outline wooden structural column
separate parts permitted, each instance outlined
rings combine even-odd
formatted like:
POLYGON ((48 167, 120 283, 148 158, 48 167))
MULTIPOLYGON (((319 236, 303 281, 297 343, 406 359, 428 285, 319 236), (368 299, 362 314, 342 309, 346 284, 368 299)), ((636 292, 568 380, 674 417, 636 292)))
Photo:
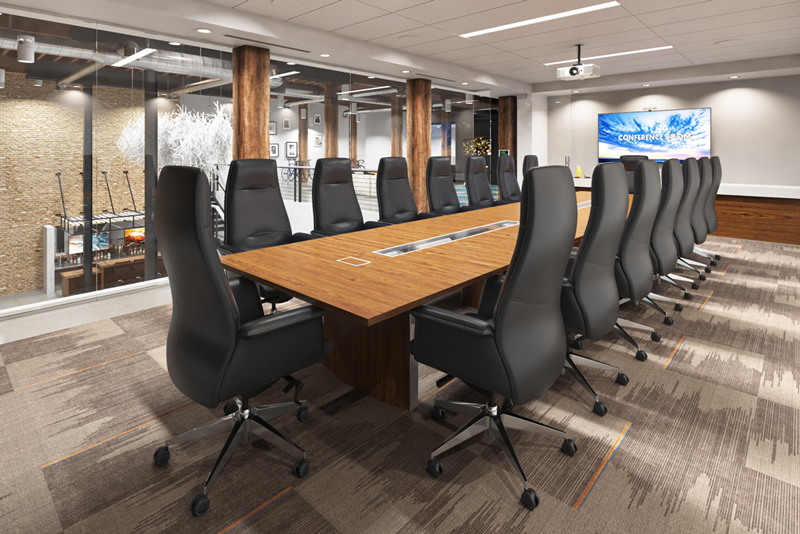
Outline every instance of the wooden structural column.
POLYGON ((357 116, 354 112, 349 115, 349 157, 354 167, 358 164, 358 137, 357 116))
POLYGON ((269 117, 270 91, 269 76, 270 50, 247 45, 234 48, 232 53, 233 73, 233 159, 269 158, 269 117))
POLYGON ((326 81, 324 84, 324 152, 326 158, 334 158, 338 157, 338 97, 331 81, 326 81))
POLYGON ((503 150, 510 150, 510 155, 517 159, 517 100, 516 96, 499 97, 498 122, 498 149, 503 150))
POLYGON ((417 207, 420 212, 428 212, 428 204, 426 186, 426 174, 427 162, 431 154, 431 81, 424 79, 413 79, 407 81, 406 101, 407 113, 407 152, 410 183, 417 207))
POLYGON ((391 157, 403 157, 402 136, 403 114, 403 104, 400 98, 396 94, 391 96, 391 157))

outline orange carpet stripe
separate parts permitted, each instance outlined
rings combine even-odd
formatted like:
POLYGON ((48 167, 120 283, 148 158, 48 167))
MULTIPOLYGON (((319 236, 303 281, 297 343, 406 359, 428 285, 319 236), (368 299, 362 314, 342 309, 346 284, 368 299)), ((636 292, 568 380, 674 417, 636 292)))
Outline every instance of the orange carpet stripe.
POLYGON ((728 265, 724 271, 722 272, 721 276, 724 276, 727 272, 730 267, 731 264, 728 264, 728 265))
POLYGON ((443 386, 439 388, 435 391, 419 401, 420 404, 424 403, 427 400, 440 392, 444 389, 452 384, 458 378, 454 378, 451 380, 443 386))
POLYGON ((605 456, 603 460, 584 490, 572 508, 579 510, 588 495, 604 470, 609 461, 627 433, 633 422, 627 422, 617 439, 605 456))
POLYGON ((677 352, 682 345, 685 339, 685 336, 682 336, 675 348, 672 352, 668 360, 662 368, 663 370, 667 369, 674 357, 677 352))
POLYGON ((702 306, 700 307, 700 311, 702 311, 713 294, 713 291, 711 291, 707 298, 704 302, 702 306))
POLYGON ((91 369, 97 367, 111 363, 133 356, 144 353, 146 351, 141 351, 136 353, 131 354, 121 357, 110 360, 87 367, 57 376, 44 380, 15 389, 12 391, 19 391, 27 388, 45 383, 51 381, 64 377, 68 376, 91 369))
POLYGON ((737 255, 740 250, 741 250, 742 246, 740 245, 736 252, 733 254, 737 255))
POLYGON ((103 444, 141 428, 162 419, 167 417, 196 404, 197 403, 192 403, 172 411, 168 413, 124 431, 116 435, 89 446, 44 465, 39 468, 43 469, 70 458, 88 450, 103 444))
POLYGON ((226 534, 271 504, 275 501, 294 489, 290 486, 264 503, 241 518, 220 532, 219 534, 226 534))

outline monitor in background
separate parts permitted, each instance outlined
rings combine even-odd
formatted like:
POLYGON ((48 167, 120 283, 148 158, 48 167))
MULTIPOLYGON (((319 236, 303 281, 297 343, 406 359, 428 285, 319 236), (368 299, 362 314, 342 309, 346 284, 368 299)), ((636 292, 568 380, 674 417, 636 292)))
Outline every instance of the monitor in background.
POLYGON ((668 159, 675 158, 682 160, 688 157, 698 158, 710 155, 711 119, 711 108, 694 109, 598 114, 598 162, 619 161, 621 155, 646 155, 651 159, 662 163, 668 159))
MULTIPOLYGON (((108 250, 109 246, 109 234, 106 232, 92 233, 92 251, 108 250)), ((83 253, 83 235, 81 234, 69 236, 68 243, 68 254, 76 254, 83 253)))
POLYGON ((125 229, 125 244, 139 244, 144 243, 145 239, 145 228, 134 228, 132 229, 125 229))

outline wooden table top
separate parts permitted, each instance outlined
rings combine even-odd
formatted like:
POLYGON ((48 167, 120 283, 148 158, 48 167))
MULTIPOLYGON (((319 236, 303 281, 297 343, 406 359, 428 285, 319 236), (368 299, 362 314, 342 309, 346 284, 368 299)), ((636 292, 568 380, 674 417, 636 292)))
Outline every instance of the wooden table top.
MULTIPOLYGON (((370 326, 436 298, 475 283, 483 277, 507 271, 517 238, 518 225, 395 257, 383 256, 372 252, 382 249, 505 220, 518 221, 520 203, 501 206, 285 245, 224 256, 220 259, 226 269, 370 326), (371 262, 361 266, 354 266, 338 261, 350 257, 371 262)), ((590 211, 588 207, 578 210, 577 238, 582 236, 590 211)))

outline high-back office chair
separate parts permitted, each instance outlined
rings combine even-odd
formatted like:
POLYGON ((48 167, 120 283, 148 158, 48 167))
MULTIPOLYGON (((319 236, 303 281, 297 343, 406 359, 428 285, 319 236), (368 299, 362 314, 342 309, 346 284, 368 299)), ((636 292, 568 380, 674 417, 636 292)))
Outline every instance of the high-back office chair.
POLYGON ((465 174, 465 179, 468 196, 469 205, 480 208, 493 207, 496 203, 487 174, 486 162, 484 156, 469 156, 466 161, 465 174))
MULTIPOLYGON (((236 253, 312 239, 311 235, 303 233, 292 233, 291 225, 280 190, 276 160, 267 159, 232 160, 228 175, 225 200, 224 243, 219 247, 222 253, 236 253)), ((277 312, 276 304, 291 300, 291 296, 267 286, 258 284, 259 292, 263 301, 271 303, 273 313, 277 312)))
MULTIPOLYGON (((662 164, 661 183, 661 197, 651 236, 651 250, 654 270, 654 274, 667 283, 681 290, 685 299, 691 299, 693 295, 677 282, 682 281, 697 285, 693 280, 673 274, 676 268, 679 255, 677 244, 674 235, 674 227, 679 206, 683 195, 684 183, 681 165, 678 159, 669 159, 662 164)), ((652 293, 651 298, 656 297, 652 293)), ((676 303, 676 310, 679 310, 676 303)))
MULTIPOLYGON (((673 229, 674 234, 679 254, 678 265, 695 272, 701 281, 706 279, 705 275, 701 273, 696 267, 706 267, 702 263, 689 259, 694 250, 695 238, 692 222, 692 216, 700 186, 700 180, 698 163, 695 158, 686 158, 682 165, 684 184, 684 188, 673 229)), ((707 272, 711 271, 706 266, 707 272)))
POLYGON ((317 160, 315 168, 312 189, 312 196, 314 223, 313 235, 325 237, 385 226, 389 223, 374 221, 364 222, 353 184, 351 160, 345 158, 323 158, 317 160))
MULTIPOLYGON (((698 245, 704 243, 709 232, 706 216, 706 210, 713 186, 714 179, 712 161, 707 157, 703 157, 699 159, 700 181, 700 186, 697 199, 692 214, 692 226, 695 236, 695 244, 698 245)), ((712 267, 718 264, 712 256, 714 253, 705 249, 695 246, 693 250, 694 253, 709 260, 712 267)))
MULTIPOLYGON (((719 156, 711 156, 712 178, 711 186, 704 209, 704 217, 706 221, 708 234, 713 234, 717 229, 718 221, 715 209, 715 202, 721 183, 722 170, 719 156)), ((721 256, 718 253, 697 247, 694 248, 706 254, 713 255, 715 260, 720 260, 721 256)))
POLYGON ((581 242, 567 271, 562 292, 562 312, 567 332, 595 340, 612 330, 637 348, 636 358, 641 361, 647 360, 647 355, 618 323, 619 307, 619 296, 615 273, 617 253, 625 227, 628 202, 627 183, 624 168, 620 163, 604 163, 595 167, 592 176, 592 195, 589 219, 581 242))
POLYGON ((380 159, 377 175, 377 197, 381 222, 396 224, 427 218, 436 217, 436 214, 428 213, 418 213, 417 208, 409 182, 406 158, 400 157, 385 157, 380 159))
POLYGON ((539 166, 538 156, 534 155, 525 155, 523 161, 523 167, 522 171, 523 173, 523 177, 527 176, 528 171, 531 169, 539 166))
POLYGON ((176 387, 193 401, 207 408, 215 408, 222 400, 240 396, 231 413, 206 425, 169 439, 154 454, 155 465, 164 465, 170 458, 169 446, 219 434, 228 434, 227 440, 200 494, 192 500, 191 508, 195 517, 204 514, 210 505, 207 492, 239 444, 246 441, 251 433, 302 458, 294 465, 294 474, 303 478, 310 468, 303 451, 269 424, 267 420, 300 408, 297 415, 307 411, 304 400, 256 408, 249 405, 249 400, 286 376, 322 360, 332 347, 323 336, 322 310, 315 307, 305 307, 273 316, 264 316, 257 290, 253 283, 243 278, 228 279, 221 265, 212 231, 209 188, 207 179, 200 169, 189 167, 167 166, 162 170, 156 191, 155 208, 155 227, 162 256, 169 273, 173 307, 167 342, 167 362, 169 374, 176 387))
POLYGON ((629 194, 633 194, 635 186, 634 183, 634 175, 637 164, 641 161, 645 161, 649 159, 647 155, 620 155, 620 161, 623 165, 625 169, 629 194))
POLYGON ((521 192, 516 175, 516 165, 513 156, 500 156, 497 163, 496 174, 499 187, 500 199, 509 202, 519 202, 521 198, 521 192))
POLYGON ((432 157, 428 159, 426 174, 426 183, 430 212, 440 215, 447 215, 460 212, 478 209, 476 206, 461 206, 458 197, 453 181, 450 158, 441 156, 439 157, 432 157))
POLYGON ((496 403, 496 395, 512 398, 517 405, 531 401, 549 389, 558 378, 565 363, 565 341, 558 297, 574 234, 577 218, 572 181, 552 179, 545 174, 528 173, 523 183, 519 231, 514 252, 494 310, 494 320, 483 319, 425 305, 411 311, 416 320, 414 340, 409 344, 409 350, 418 361, 458 377, 489 399, 484 405, 436 400, 433 414, 434 420, 443 418, 447 409, 469 416, 471 420, 432 452, 427 467, 428 473, 435 478, 442 474, 441 454, 483 432, 491 432, 526 485, 520 500, 530 511, 540 503, 536 492, 530 488, 506 429, 549 434, 564 438, 561 450, 572 457, 578 448, 563 432, 512 413, 501 413, 496 403))

